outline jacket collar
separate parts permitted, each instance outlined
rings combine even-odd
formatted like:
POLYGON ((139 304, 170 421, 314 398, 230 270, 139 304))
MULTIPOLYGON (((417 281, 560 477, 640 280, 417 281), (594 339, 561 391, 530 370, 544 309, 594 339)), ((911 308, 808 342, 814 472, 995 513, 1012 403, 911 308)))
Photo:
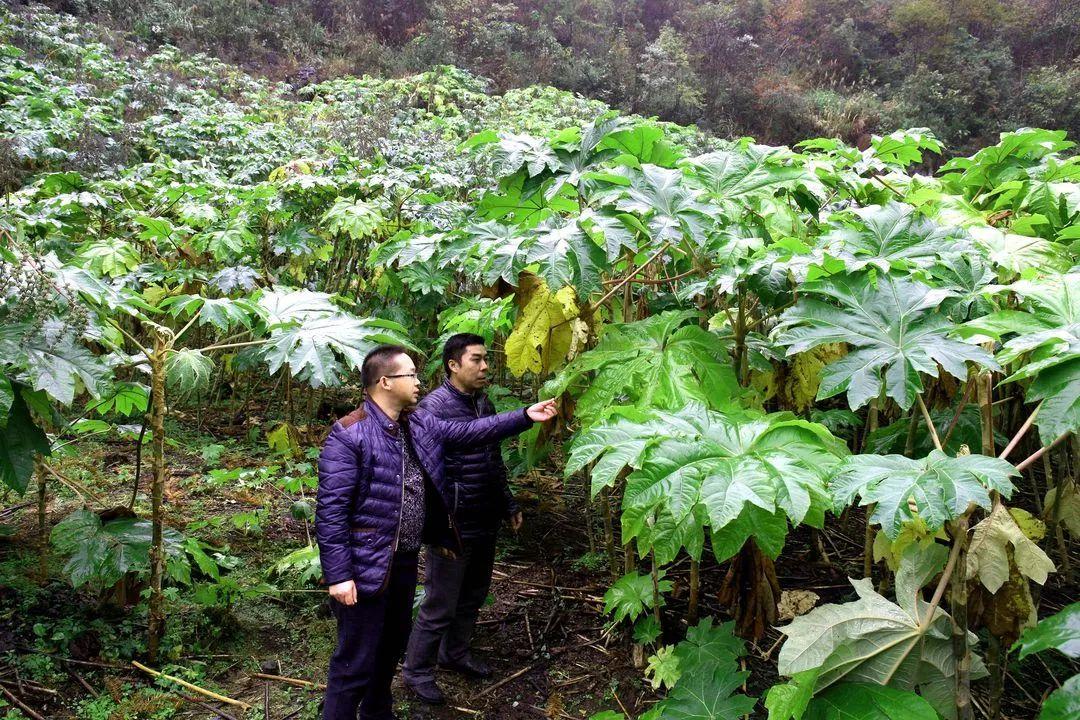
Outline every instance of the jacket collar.
MULTIPOLYGON (((401 423, 391 420, 379 406, 379 405, 369 397, 365 397, 364 406, 368 414, 379 426, 383 430, 394 437, 398 437, 401 423)), ((404 420, 405 412, 398 418, 404 420)))
POLYGON ((443 382, 443 386, 451 392, 454 396, 471 401, 478 399, 484 396, 484 392, 480 390, 472 394, 465 393, 458 388, 447 378, 443 382))

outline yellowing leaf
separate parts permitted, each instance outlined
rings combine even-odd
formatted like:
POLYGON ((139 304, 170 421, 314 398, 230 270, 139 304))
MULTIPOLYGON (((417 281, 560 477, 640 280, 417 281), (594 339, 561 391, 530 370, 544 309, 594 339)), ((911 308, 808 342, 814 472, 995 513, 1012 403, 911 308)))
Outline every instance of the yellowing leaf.
POLYGON ((1027 538, 1037 541, 1043 539, 1046 534, 1046 525, 1044 523, 1029 512, 1020 508, 1009 508, 1009 512, 1017 525, 1027 538))
POLYGON ((900 560, 906 548, 916 544, 922 551, 935 544, 935 538, 947 539, 942 529, 934 533, 930 532, 925 523, 917 514, 912 521, 904 524, 899 534, 895 540, 890 540, 885 532, 879 530, 875 537, 873 545, 873 553, 875 562, 885 560, 889 568, 895 572, 899 568, 900 560))
POLYGON ((1077 491, 1076 484, 1072 482, 1068 482, 1062 486, 1062 499, 1060 511, 1055 509, 1057 488, 1051 488, 1046 494, 1044 502, 1044 517, 1050 519, 1056 516, 1065 526, 1073 536, 1080 536, 1080 495, 1077 491))
POLYGON ((299 433, 295 427, 287 422, 283 422, 275 429, 267 434, 267 439, 268 445, 272 451, 284 456, 291 456, 295 458, 299 458, 301 454, 299 433))
POLYGON ((1005 507, 999 505, 982 521, 975 526, 969 550, 966 576, 969 580, 977 577, 990 592, 996 593, 1009 578, 1010 562, 1007 550, 1010 544, 1013 548, 1016 565, 1022 574, 1040 584, 1044 584, 1049 572, 1055 571, 1055 565, 1045 553, 1031 540, 1026 536, 1005 507))
POLYGON ((530 274, 523 274, 518 293, 519 315, 517 322, 505 345, 508 367, 514 375, 520 377, 527 371, 538 374, 551 372, 565 360, 573 342, 574 328, 572 322, 579 314, 573 287, 565 287, 553 294, 542 279, 530 274))

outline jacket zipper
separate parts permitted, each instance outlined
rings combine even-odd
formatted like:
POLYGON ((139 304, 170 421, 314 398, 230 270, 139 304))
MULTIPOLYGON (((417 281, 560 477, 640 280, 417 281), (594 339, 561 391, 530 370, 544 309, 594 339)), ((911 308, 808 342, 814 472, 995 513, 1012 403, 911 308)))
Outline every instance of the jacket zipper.
MULTIPOLYGON (((404 496, 405 486, 405 472, 404 441, 403 436, 399 441, 402 450, 401 475, 401 502, 399 505, 399 512, 397 526, 391 552, 381 585, 375 593, 375 595, 381 595, 387 588, 392 570, 394 555, 396 553, 400 535, 403 513, 404 496)), ((401 428, 399 432, 405 432, 401 428)))
MULTIPOLYGON (((399 504, 399 513, 397 526, 393 546, 393 551, 396 552, 398 547, 403 516, 403 508, 405 499, 406 469, 405 456, 406 448, 403 434, 399 442, 401 449, 401 471, 400 475, 401 483, 401 501, 399 504)), ((403 428, 398 431, 404 433, 403 428)))

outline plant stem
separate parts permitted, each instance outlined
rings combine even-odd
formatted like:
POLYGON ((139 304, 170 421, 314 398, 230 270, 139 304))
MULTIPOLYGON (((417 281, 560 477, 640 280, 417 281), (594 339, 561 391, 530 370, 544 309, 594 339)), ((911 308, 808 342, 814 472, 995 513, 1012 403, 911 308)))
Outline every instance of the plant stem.
POLYGON ((1067 431, 1055 439, 1050 445, 1042 447, 1020 463, 1015 466, 1018 471, 1022 471, 1051 450, 1055 448, 1071 435, 1071 431, 1067 431))
POLYGON ((170 347, 167 331, 158 327, 154 333, 154 351, 150 357, 153 402, 151 410, 152 448, 152 476, 151 497, 152 531, 150 554, 150 600, 148 618, 148 657, 151 663, 156 663, 162 637, 164 633, 164 615, 162 585, 164 559, 163 536, 163 490, 165 482, 164 448, 165 444, 164 418, 166 409, 165 386, 165 357, 170 347))
POLYGON ((1040 401, 1034 410, 1023 423, 1017 432, 1009 442, 998 457, 1005 460, 1007 457, 1018 444, 1033 424, 1040 411, 1044 401, 1040 401))
POLYGON ((697 623, 700 589, 700 560, 691 557, 689 581, 689 595, 687 615, 687 621, 688 625, 693 625, 697 623))
POLYGON ((943 451, 943 447, 935 426, 923 399, 920 393, 917 397, 918 406, 927 424, 930 435, 935 446, 938 451, 943 451))

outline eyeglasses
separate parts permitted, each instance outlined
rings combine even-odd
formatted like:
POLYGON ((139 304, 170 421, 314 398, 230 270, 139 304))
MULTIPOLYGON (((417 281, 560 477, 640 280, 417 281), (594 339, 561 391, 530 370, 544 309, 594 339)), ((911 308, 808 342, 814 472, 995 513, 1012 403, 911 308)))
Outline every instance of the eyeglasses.
POLYGON ((389 379, 404 377, 408 377, 419 381, 418 373, 415 372, 411 373, 395 374, 383 376, 389 379))

